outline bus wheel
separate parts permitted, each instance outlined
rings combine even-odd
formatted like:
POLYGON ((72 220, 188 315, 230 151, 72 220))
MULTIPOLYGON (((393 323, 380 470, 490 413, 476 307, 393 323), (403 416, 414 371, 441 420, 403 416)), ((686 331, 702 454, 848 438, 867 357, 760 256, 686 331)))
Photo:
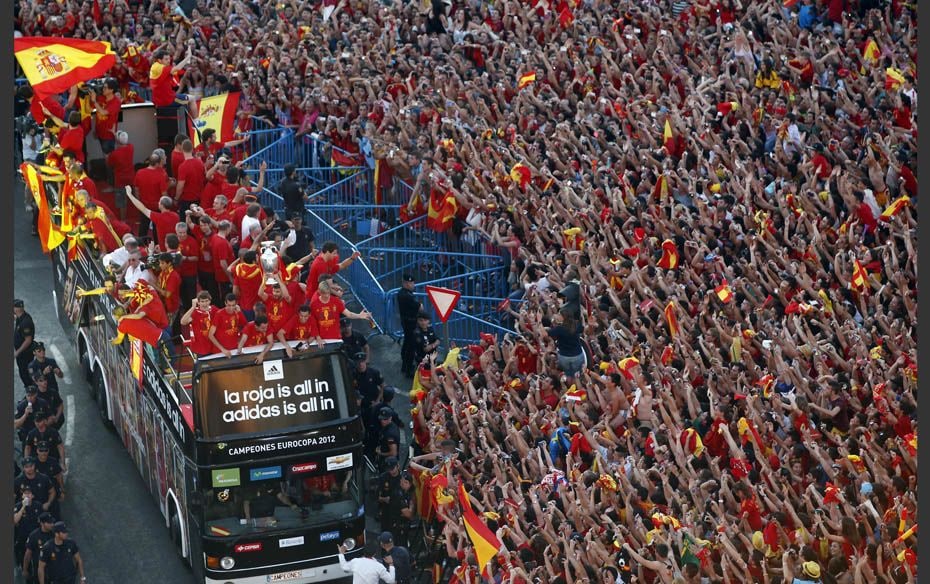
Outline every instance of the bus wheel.
POLYGON ((169 525, 170 525, 170 536, 175 546, 178 556, 183 559, 183 548, 181 531, 181 527, 176 506, 171 503, 171 509, 169 525))
POLYGON ((86 381, 90 384, 93 380, 93 373, 92 371, 87 348, 83 338, 79 337, 79 355, 80 367, 86 381))
POLYGON ((94 378, 93 389, 98 411, 105 427, 110 430, 116 430, 112 422, 109 418, 105 387, 99 372, 93 376, 94 378))

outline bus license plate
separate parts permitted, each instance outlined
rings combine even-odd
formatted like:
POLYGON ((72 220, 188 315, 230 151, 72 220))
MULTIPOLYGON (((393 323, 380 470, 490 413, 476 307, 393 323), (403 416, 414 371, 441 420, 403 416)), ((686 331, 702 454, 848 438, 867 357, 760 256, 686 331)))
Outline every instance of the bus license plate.
POLYGON ((270 575, 266 578, 268 582, 281 582, 298 579, 302 576, 302 571, 291 571, 289 572, 279 573, 270 575))

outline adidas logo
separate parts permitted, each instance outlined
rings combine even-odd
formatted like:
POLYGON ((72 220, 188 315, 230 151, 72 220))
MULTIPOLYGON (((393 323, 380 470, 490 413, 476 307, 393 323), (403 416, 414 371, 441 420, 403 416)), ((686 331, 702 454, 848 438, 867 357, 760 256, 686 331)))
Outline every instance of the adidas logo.
POLYGON ((268 375, 269 374, 276 374, 280 373, 280 372, 277 367, 273 366, 267 370, 268 375))
POLYGON ((265 381, 279 380, 283 378, 283 366, 282 361, 279 359, 263 363, 264 371, 264 377, 265 381))

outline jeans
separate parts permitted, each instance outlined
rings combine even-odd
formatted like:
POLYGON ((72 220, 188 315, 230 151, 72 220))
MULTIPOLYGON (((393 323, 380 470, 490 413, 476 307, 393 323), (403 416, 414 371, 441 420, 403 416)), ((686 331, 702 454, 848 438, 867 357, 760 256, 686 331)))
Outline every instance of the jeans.
POLYGON ((574 377, 586 365, 587 361, 586 354, 582 351, 578 356, 566 356, 559 354, 557 358, 557 362, 560 368, 567 376, 574 377))

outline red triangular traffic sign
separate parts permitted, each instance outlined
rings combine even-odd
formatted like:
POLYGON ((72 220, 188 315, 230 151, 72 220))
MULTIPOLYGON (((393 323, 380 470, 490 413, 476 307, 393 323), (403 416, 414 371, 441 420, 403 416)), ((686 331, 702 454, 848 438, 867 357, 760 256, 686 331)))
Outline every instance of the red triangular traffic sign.
POLYGON ((430 301, 435 309, 441 322, 445 323, 448 319, 461 296, 461 292, 449 289, 426 285, 425 289, 430 301))

